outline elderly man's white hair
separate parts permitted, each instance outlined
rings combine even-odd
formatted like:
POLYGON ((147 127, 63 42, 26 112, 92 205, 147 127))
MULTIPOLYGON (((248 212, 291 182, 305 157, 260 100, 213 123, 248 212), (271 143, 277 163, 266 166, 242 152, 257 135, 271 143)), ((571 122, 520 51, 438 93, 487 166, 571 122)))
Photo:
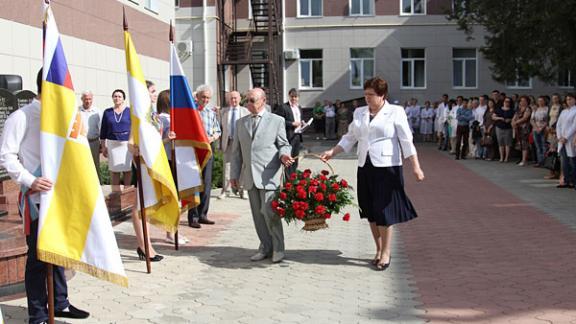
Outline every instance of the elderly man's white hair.
POLYGON ((208 85, 204 84, 199 86, 196 88, 196 94, 204 93, 205 92, 210 92, 208 93, 213 94, 212 88, 208 85))
POLYGON ((93 94, 90 90, 86 90, 81 93, 81 97, 89 96, 93 96, 93 94))

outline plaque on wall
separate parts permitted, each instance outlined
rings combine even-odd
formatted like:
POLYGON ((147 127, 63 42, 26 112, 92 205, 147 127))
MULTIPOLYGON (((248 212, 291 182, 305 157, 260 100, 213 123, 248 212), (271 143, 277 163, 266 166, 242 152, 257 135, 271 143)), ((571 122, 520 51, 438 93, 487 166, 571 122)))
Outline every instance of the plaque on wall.
POLYGON ((36 95, 35 93, 29 90, 22 90, 14 92, 14 94, 16 98, 17 107, 18 109, 32 102, 36 95))
MULTIPOLYGON (((9 91, 5 89, 0 89, 0 134, 2 134, 5 122, 9 115, 18 108, 17 100, 16 96, 9 91)), ((9 177, 5 169, 0 167, 0 182, 9 178, 9 177)))

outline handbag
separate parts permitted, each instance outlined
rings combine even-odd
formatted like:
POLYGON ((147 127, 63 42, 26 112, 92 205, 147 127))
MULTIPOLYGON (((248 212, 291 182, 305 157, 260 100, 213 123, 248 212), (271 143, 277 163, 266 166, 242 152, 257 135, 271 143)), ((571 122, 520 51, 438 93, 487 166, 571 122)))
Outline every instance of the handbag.
POLYGON ((548 152, 543 162, 543 167, 552 171, 556 171, 560 169, 560 162, 559 157, 557 152, 548 152))
POLYGON ((491 135, 485 135, 481 140, 480 146, 491 146, 493 143, 493 139, 491 135))

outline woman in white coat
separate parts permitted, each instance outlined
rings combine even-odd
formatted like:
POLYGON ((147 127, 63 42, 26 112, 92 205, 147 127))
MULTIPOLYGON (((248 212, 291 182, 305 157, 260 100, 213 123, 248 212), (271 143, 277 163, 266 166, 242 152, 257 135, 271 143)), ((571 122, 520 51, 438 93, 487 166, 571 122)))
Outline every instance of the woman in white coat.
POLYGON ((392 228, 394 224, 405 222, 417 217, 416 211, 404 191, 402 168, 402 156, 410 160, 415 177, 419 181, 424 180, 424 174, 420 167, 407 117, 404 109, 400 106, 389 104, 386 100, 388 92, 388 85, 386 81, 377 77, 364 82, 364 95, 368 106, 362 107, 355 110, 352 122, 347 132, 336 146, 329 150, 324 152, 321 157, 325 161, 344 151, 349 152, 358 142, 358 160, 357 191, 360 210, 360 217, 368 219, 377 250, 373 263, 378 270, 386 270, 390 264, 392 228))

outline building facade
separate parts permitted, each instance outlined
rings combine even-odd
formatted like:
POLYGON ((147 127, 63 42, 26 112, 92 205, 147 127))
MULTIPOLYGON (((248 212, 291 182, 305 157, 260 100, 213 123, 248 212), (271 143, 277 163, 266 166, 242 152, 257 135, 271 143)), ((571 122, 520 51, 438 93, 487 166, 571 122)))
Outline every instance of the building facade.
MULTIPOLYGON (((548 85, 537 79, 516 81, 504 84, 494 81, 490 72, 490 62, 483 58, 480 49, 484 44, 484 35, 481 28, 476 28, 473 40, 468 40, 464 32, 458 29, 456 23, 446 19, 452 8, 452 0, 276 0, 282 5, 283 69, 282 73, 283 95, 286 100, 288 88, 298 88, 301 92, 301 103, 306 107, 311 107, 317 102, 339 99, 345 101, 361 97, 363 81, 373 76, 381 76, 389 82, 390 99, 402 103, 415 96, 421 103, 425 100, 438 100, 442 94, 472 96, 490 93, 494 88, 508 93, 531 94, 535 95, 566 91, 574 88, 574 78, 565 77, 556 85, 548 85)), ((189 64, 195 66, 191 77, 196 85, 204 81, 216 86, 217 29, 215 24, 218 1, 210 0, 180 0, 177 18, 180 11, 191 12, 189 19, 179 20, 179 31, 189 30, 179 35, 181 41, 189 41, 188 36, 193 35, 194 48, 193 60, 189 64), (189 24, 192 19, 208 22, 203 32, 199 23, 189 24)), ((252 6, 256 3, 265 3, 273 0, 235 0, 235 10, 239 30, 250 27, 252 6)), ((238 71, 237 90, 246 90, 252 85, 250 73, 245 69, 238 71)))
MULTIPOLYGON (((156 83, 159 90, 169 88, 169 25, 174 16, 174 0, 58 0, 51 4, 62 39, 74 87, 78 95, 85 90, 94 92, 94 105, 100 109, 112 106, 111 94, 113 90, 118 88, 127 91, 127 77, 124 48, 123 23, 122 13, 125 8, 130 31, 140 58, 145 77, 156 83)), ((42 0, 0 0, 0 34, 2 38, 0 49, 0 75, 21 75, 23 88, 36 92, 35 76, 42 63, 42 0)))

